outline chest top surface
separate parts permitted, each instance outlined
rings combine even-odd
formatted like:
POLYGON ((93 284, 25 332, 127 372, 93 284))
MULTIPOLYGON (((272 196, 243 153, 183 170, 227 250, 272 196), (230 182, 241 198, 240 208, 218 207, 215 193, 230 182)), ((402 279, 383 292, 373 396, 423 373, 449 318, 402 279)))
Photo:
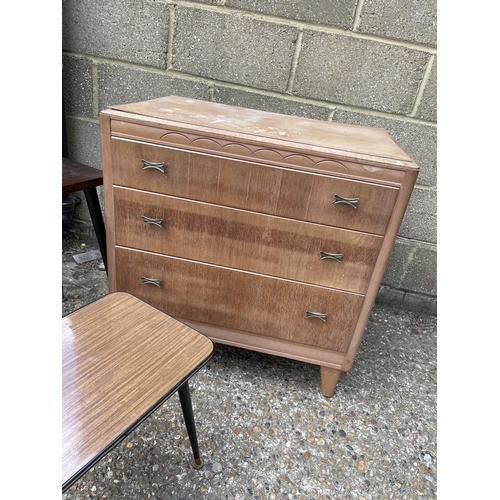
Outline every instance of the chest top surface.
POLYGON ((384 129, 335 123, 274 113, 174 96, 170 96, 141 102, 114 106, 102 112, 118 119, 138 120, 153 125, 174 127, 206 133, 242 141, 259 141, 268 145, 302 147, 310 150, 334 155, 339 154, 343 157, 355 160, 366 160, 385 164, 394 168, 418 169, 409 156, 395 143, 384 129))

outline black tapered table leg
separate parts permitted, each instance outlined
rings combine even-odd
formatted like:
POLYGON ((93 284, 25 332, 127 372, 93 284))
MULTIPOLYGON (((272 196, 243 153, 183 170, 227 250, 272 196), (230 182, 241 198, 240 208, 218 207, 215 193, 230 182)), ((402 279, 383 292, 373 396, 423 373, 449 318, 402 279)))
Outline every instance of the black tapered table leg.
POLYGON ((94 228, 98 242, 106 273, 107 273, 107 253, 106 240, 105 227, 96 188, 94 187, 84 189, 87 204, 94 228))
POLYGON ((203 467, 204 463, 200 457, 195 424, 188 382, 187 380, 183 385, 179 387, 178 392, 185 423, 187 430, 194 457, 194 460, 192 464, 195 469, 199 469, 203 467))

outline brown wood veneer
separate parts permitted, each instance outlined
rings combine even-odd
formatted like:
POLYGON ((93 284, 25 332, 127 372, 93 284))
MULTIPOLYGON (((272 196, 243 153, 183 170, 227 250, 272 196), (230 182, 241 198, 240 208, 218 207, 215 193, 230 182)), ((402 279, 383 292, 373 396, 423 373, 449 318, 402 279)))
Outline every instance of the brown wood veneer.
POLYGON ((399 189, 393 187, 304 172, 204 155, 195 154, 188 151, 173 150, 134 142, 113 140, 111 153, 114 165, 120 165, 113 177, 115 185, 130 187, 159 193, 290 218, 378 234, 384 234, 393 210, 399 189), (350 198, 361 198, 357 210, 345 205, 334 205, 335 194, 350 198), (164 162, 165 173, 153 169, 141 170, 143 158, 151 162, 164 162))
POLYGON ((106 218, 108 235, 109 289, 129 291, 197 327, 216 341, 321 365, 322 391, 325 396, 333 395, 340 371, 350 371, 418 173, 418 167, 382 129, 323 122, 172 96, 143 102, 121 105, 100 112, 106 218), (317 253, 321 251, 343 254, 343 263, 319 261, 317 253), (355 207, 333 203, 335 195, 359 200, 355 207), (164 220, 162 229, 144 224, 140 216, 164 220), (304 317, 305 309, 327 314, 327 321, 304 317), (162 163, 164 171, 142 168, 143 160, 162 163), (162 281, 160 287, 139 282, 142 275, 162 281))
POLYGON ((114 196, 116 217, 115 233, 117 245, 170 255, 258 273, 360 293, 365 293, 383 240, 381 236, 275 217, 270 217, 262 214, 145 192, 116 187, 114 196), (320 259, 322 251, 342 255, 341 262, 331 259, 320 259), (148 223, 141 219, 143 215, 158 223, 148 223))
POLYGON ((102 171, 67 158, 62 157, 62 194, 67 194, 82 190, 99 186, 103 184, 103 176, 102 171))

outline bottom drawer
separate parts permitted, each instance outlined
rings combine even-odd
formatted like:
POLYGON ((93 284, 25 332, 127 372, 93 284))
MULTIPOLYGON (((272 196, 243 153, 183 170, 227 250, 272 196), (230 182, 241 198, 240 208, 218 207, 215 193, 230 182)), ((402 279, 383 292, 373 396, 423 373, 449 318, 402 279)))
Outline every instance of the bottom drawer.
POLYGON ((174 317, 208 324, 346 353, 364 299, 362 295, 246 272, 120 247, 115 248, 116 269, 116 291, 127 291, 174 317), (324 321, 316 317, 306 317, 306 310, 327 315, 324 321))

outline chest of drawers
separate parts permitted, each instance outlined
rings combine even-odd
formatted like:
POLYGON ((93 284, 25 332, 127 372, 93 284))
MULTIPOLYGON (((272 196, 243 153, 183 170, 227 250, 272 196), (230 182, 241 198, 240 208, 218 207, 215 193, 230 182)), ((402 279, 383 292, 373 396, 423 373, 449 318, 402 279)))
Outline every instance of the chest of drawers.
POLYGON ((143 102, 115 106, 100 113, 108 262, 109 291, 127 291, 210 337, 213 341, 320 365, 322 394, 333 396, 340 373, 351 369, 381 280, 418 173, 418 166, 380 129, 343 125, 170 96, 143 102))

